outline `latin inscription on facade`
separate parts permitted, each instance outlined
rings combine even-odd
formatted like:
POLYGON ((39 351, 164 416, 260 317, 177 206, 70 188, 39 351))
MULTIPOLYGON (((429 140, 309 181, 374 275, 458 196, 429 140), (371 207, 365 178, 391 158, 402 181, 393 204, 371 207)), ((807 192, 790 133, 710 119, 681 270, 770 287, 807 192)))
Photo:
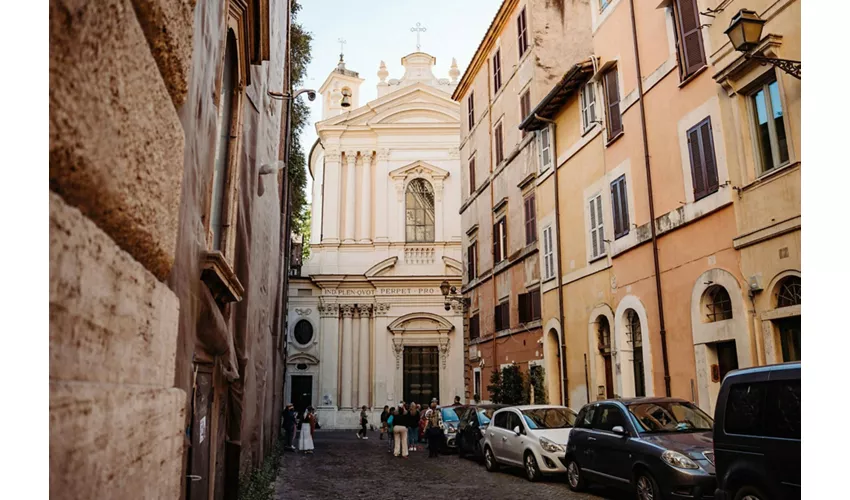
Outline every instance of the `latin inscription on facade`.
POLYGON ((322 296, 357 297, 361 297, 379 295, 436 295, 441 293, 439 288, 431 287, 423 287, 419 288, 389 288, 367 289, 322 289, 322 296))

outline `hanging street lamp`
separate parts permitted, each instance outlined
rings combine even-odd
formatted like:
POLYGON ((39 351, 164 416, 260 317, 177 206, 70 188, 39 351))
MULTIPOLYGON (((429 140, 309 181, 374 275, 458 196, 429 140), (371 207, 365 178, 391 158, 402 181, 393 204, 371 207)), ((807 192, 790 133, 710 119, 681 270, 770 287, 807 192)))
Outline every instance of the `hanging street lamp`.
POLYGON ((761 41, 763 28, 766 21, 760 18, 756 12, 748 9, 741 9, 732 19, 729 26, 725 32, 736 51, 742 52, 745 58, 755 60, 765 64, 770 64, 801 80, 801 61, 767 57, 752 53, 761 41))

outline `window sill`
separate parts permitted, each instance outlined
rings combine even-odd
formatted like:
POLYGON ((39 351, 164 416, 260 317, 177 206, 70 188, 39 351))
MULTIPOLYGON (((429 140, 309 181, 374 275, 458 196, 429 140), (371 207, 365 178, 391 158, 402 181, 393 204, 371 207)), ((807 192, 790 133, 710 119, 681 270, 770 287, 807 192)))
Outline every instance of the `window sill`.
POLYGON ((685 78, 679 83, 678 87, 681 89, 688 85, 691 82, 698 78, 698 76, 707 70, 708 66, 704 64, 704 66, 697 70, 693 73, 685 78))
POLYGON ((244 289, 237 277, 230 264, 225 257, 220 251, 212 251, 203 253, 201 268, 202 266, 201 279, 208 287, 217 303, 222 304, 241 301, 244 293, 244 289))
POLYGON ((610 146, 624 135, 624 131, 620 131, 618 134, 608 140, 605 146, 608 147, 610 146))
POLYGON ((703 195, 699 197, 694 197, 694 199, 692 203, 695 203, 699 201, 709 197, 715 194, 719 191, 719 185, 718 188, 714 189, 714 190, 703 195))
POLYGON ((588 264, 591 264, 595 262, 603 259, 607 257, 607 252, 598 256, 589 258, 588 260, 588 264))
POLYGON ((793 162, 790 162, 780 166, 763 172, 754 180, 741 188, 741 191, 746 191, 755 187, 776 177, 778 177, 793 170, 801 165, 801 161, 797 161, 793 162))
POLYGON ((618 240, 628 235, 630 231, 626 231, 626 232, 618 234, 615 234, 615 239, 614 241, 618 240))
POLYGON ((584 129, 581 134, 582 138, 598 129, 600 126, 598 123, 594 122, 593 125, 585 128, 584 129))

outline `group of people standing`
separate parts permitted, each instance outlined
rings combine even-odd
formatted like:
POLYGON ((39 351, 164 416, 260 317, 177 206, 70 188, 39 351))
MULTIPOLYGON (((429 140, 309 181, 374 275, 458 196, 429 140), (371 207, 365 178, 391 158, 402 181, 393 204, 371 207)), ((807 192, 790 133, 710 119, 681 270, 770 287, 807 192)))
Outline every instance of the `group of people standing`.
MULTIPOLYGON (((312 454, 314 449, 313 438, 316 426, 316 419, 313 407, 308 407, 305 411, 303 418, 301 418, 301 430, 299 438, 298 449, 306 454, 312 454)), ((294 444, 299 417, 294 405, 290 403, 285 407, 283 418, 284 430, 286 435, 284 449, 291 451, 296 451, 294 444)))
POLYGON ((441 413, 437 406, 437 398, 431 400, 429 409, 422 410, 422 406, 414 402, 407 404, 401 400, 398 406, 393 408, 385 406, 381 415, 381 440, 387 433, 389 449, 396 457, 408 458, 409 451, 417 451, 422 437, 426 438, 428 442, 429 458, 437 456, 442 443, 443 435, 441 413))

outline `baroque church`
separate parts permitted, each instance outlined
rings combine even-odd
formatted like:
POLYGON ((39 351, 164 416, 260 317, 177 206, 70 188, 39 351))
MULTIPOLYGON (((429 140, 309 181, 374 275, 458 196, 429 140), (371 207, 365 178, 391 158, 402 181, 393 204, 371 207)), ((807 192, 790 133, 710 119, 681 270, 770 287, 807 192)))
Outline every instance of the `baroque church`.
POLYGON ((313 405, 322 428, 356 428, 361 406, 368 406, 373 425, 385 405, 397 405, 400 400, 428 405, 433 397, 445 404, 464 394, 463 312, 458 306, 447 307, 439 285, 445 281, 460 288, 462 271, 460 216, 459 105, 450 98, 460 73, 454 60, 447 79, 434 76, 436 57, 417 51, 402 58, 404 76, 391 80, 383 61, 378 71, 377 99, 360 105, 362 77, 346 67, 342 56, 319 90, 323 106, 322 120, 315 125, 319 136, 309 154, 309 171, 313 180, 310 258, 304 261, 299 277, 291 277, 288 317, 288 352, 285 397, 300 409, 313 405))

